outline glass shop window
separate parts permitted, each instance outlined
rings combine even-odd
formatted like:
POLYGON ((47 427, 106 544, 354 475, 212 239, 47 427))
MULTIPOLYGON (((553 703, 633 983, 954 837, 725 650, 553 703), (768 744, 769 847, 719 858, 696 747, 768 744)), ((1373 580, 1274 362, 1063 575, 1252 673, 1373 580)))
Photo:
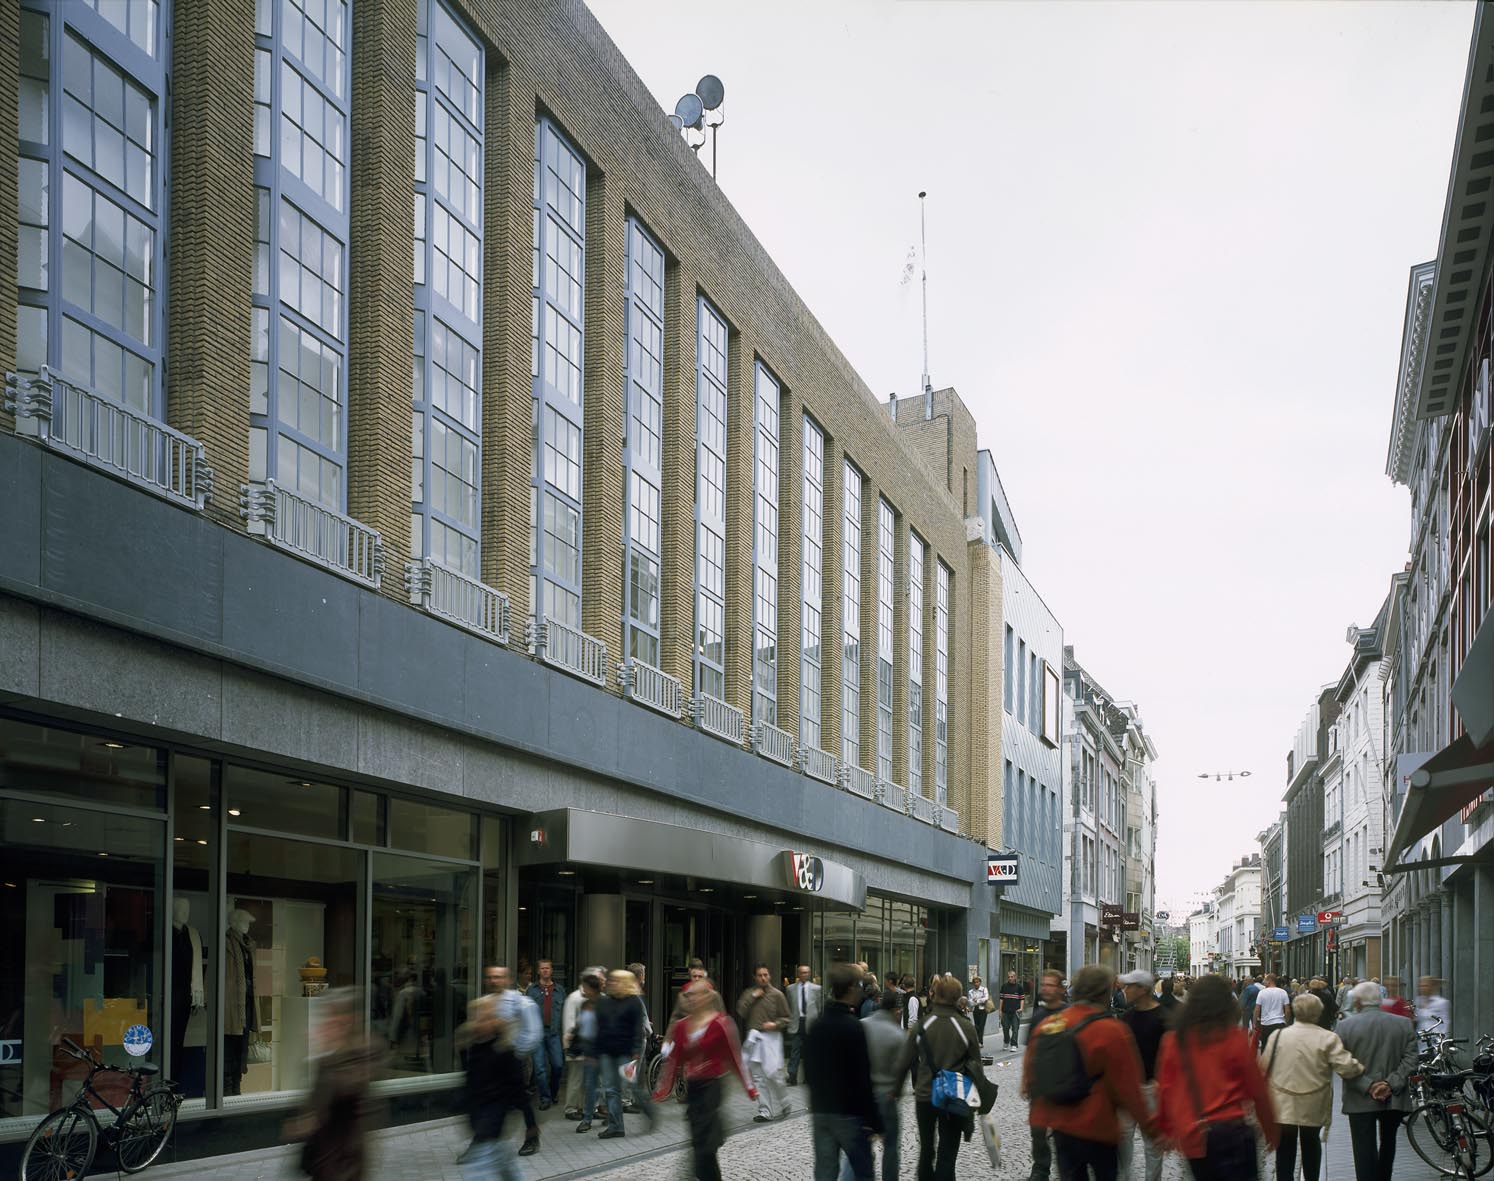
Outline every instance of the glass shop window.
POLYGON ((163 811, 167 799, 164 753, 154 748, 0 717, 0 791, 7 789, 72 796, 92 804, 109 804, 163 811))
POLYGON ((207 998, 212 997, 221 957, 212 953, 221 942, 213 884, 213 859, 218 840, 218 814, 215 807, 214 766, 207 760, 177 755, 173 757, 174 788, 172 857, 173 899, 169 936, 171 947, 168 1023, 165 1038, 171 1052, 165 1068, 169 1077, 177 1081, 189 1102, 204 1097, 209 1073, 209 1046, 211 1030, 207 998))
MULTIPOLYGON (((313 1073, 309 1047, 316 1043, 317 999, 325 989, 359 984, 364 953, 358 937, 363 854, 355 849, 229 830, 227 845, 227 928, 222 939, 222 997, 224 1030, 221 1061, 226 1106, 235 1104, 236 1097, 307 1089, 313 1073)), ((247 798, 229 796, 230 805, 239 799, 246 822, 249 818, 247 798)))
MULTIPOLYGON (((163 1059, 161 934, 165 824, 159 820, 52 804, 0 798, 0 843, 5 849, 0 875, 0 931, 5 932, 0 959, 0 1136, 19 1133, 51 1109, 72 1101, 87 1070, 56 1047, 63 1036, 100 1053, 106 1062, 117 1065, 137 1061, 124 1051, 125 1032, 139 1024, 152 1030, 155 1045, 143 1058, 160 1064, 163 1059)), ((75 759, 81 748, 75 735, 51 747, 75 759)), ((107 1079, 102 1092, 116 1103, 124 1092, 110 1092, 107 1079)))
POLYGON ((373 853, 371 1024, 373 1036, 387 1047, 386 1073, 392 1078, 455 1072, 462 1069, 455 1040, 456 1030, 465 1018, 467 1002, 476 996, 475 956, 477 869, 393 854, 373 853))
POLYGON ((342 787, 314 782, 295 776, 228 765, 224 770, 224 786, 230 824, 329 839, 343 839, 346 831, 347 792, 342 787))
POLYGON ((475 817, 472 813, 392 796, 388 801, 388 828, 391 845, 408 851, 471 860, 474 856, 474 831, 475 817))

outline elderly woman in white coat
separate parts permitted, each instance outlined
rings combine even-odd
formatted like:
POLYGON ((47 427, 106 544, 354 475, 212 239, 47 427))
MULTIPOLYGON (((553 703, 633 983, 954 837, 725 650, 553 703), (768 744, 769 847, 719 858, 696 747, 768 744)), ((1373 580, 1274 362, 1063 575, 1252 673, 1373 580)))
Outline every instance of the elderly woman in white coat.
POLYGON ((1325 1138, 1332 1114, 1332 1072, 1336 1072, 1347 1080, 1361 1075, 1365 1068, 1345 1047, 1338 1034, 1317 1024, 1322 1012, 1322 1000, 1305 991, 1291 1002, 1296 1021, 1278 1032, 1261 1058, 1270 1087, 1281 1131, 1276 1157, 1278 1178, 1293 1178, 1300 1144, 1304 1181, 1318 1181, 1321 1163, 1320 1135, 1325 1138))

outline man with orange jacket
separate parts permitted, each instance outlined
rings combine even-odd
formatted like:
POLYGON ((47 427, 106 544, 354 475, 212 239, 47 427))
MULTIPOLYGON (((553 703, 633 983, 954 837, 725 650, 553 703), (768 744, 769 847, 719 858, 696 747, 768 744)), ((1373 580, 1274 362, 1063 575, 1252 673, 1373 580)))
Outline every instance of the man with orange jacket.
POLYGON ((1076 974, 1072 987, 1073 1004, 1032 1024, 1023 1063, 1022 1095, 1030 1098, 1029 1125, 1052 1130, 1059 1176, 1063 1179, 1088 1177, 1091 1169, 1097 1179, 1117 1177, 1118 1146, 1122 1130, 1117 1111, 1125 1110, 1149 1139, 1156 1136, 1156 1125, 1143 1092, 1142 1067, 1133 1036, 1124 1024, 1108 1016, 1110 996, 1116 982, 1113 970, 1102 965, 1087 965, 1076 974), (1072 1036, 1076 1040, 1085 1073, 1091 1082, 1088 1093, 1074 1102, 1057 1102, 1034 1094, 1034 1061, 1048 1037, 1072 1036))

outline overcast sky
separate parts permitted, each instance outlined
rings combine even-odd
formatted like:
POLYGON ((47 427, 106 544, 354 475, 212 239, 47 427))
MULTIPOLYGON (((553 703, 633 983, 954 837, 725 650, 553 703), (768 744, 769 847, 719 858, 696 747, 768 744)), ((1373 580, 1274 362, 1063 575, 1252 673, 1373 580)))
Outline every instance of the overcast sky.
POLYGON ((721 187, 874 392, 916 393, 921 369, 916 286, 898 283, 907 251, 918 240, 918 190, 927 189, 931 378, 958 388, 994 454, 1024 539, 1023 567, 1056 614, 1079 660, 1118 698, 1136 700, 1159 751, 1158 899, 1180 908, 1218 881, 1280 809, 1287 749, 1318 688, 1339 677, 1348 657, 1345 628, 1370 623, 1408 552, 1409 500, 1383 474, 1409 268, 1436 251, 1474 9, 1470 3, 1329 3, 686 3, 679 0, 593 0, 590 6, 667 109, 707 71, 723 78, 727 96, 719 149, 721 187), (1251 770, 1233 785, 1199 781, 1200 771, 1251 770))

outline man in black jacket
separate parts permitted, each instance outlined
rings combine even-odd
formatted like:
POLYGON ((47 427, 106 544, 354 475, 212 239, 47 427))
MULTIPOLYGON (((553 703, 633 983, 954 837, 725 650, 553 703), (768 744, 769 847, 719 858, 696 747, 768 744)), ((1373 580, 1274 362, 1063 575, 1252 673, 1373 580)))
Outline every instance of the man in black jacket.
POLYGON ((881 1131, 881 1120, 873 1094, 866 1036, 853 1006, 860 1000, 861 973, 855 964, 833 963, 827 981, 833 998, 805 1037, 803 1056, 805 1080, 809 1088, 816 1181, 836 1181, 839 1172, 840 1156, 844 1153, 855 1181, 873 1181, 873 1166, 870 1136, 881 1131))

